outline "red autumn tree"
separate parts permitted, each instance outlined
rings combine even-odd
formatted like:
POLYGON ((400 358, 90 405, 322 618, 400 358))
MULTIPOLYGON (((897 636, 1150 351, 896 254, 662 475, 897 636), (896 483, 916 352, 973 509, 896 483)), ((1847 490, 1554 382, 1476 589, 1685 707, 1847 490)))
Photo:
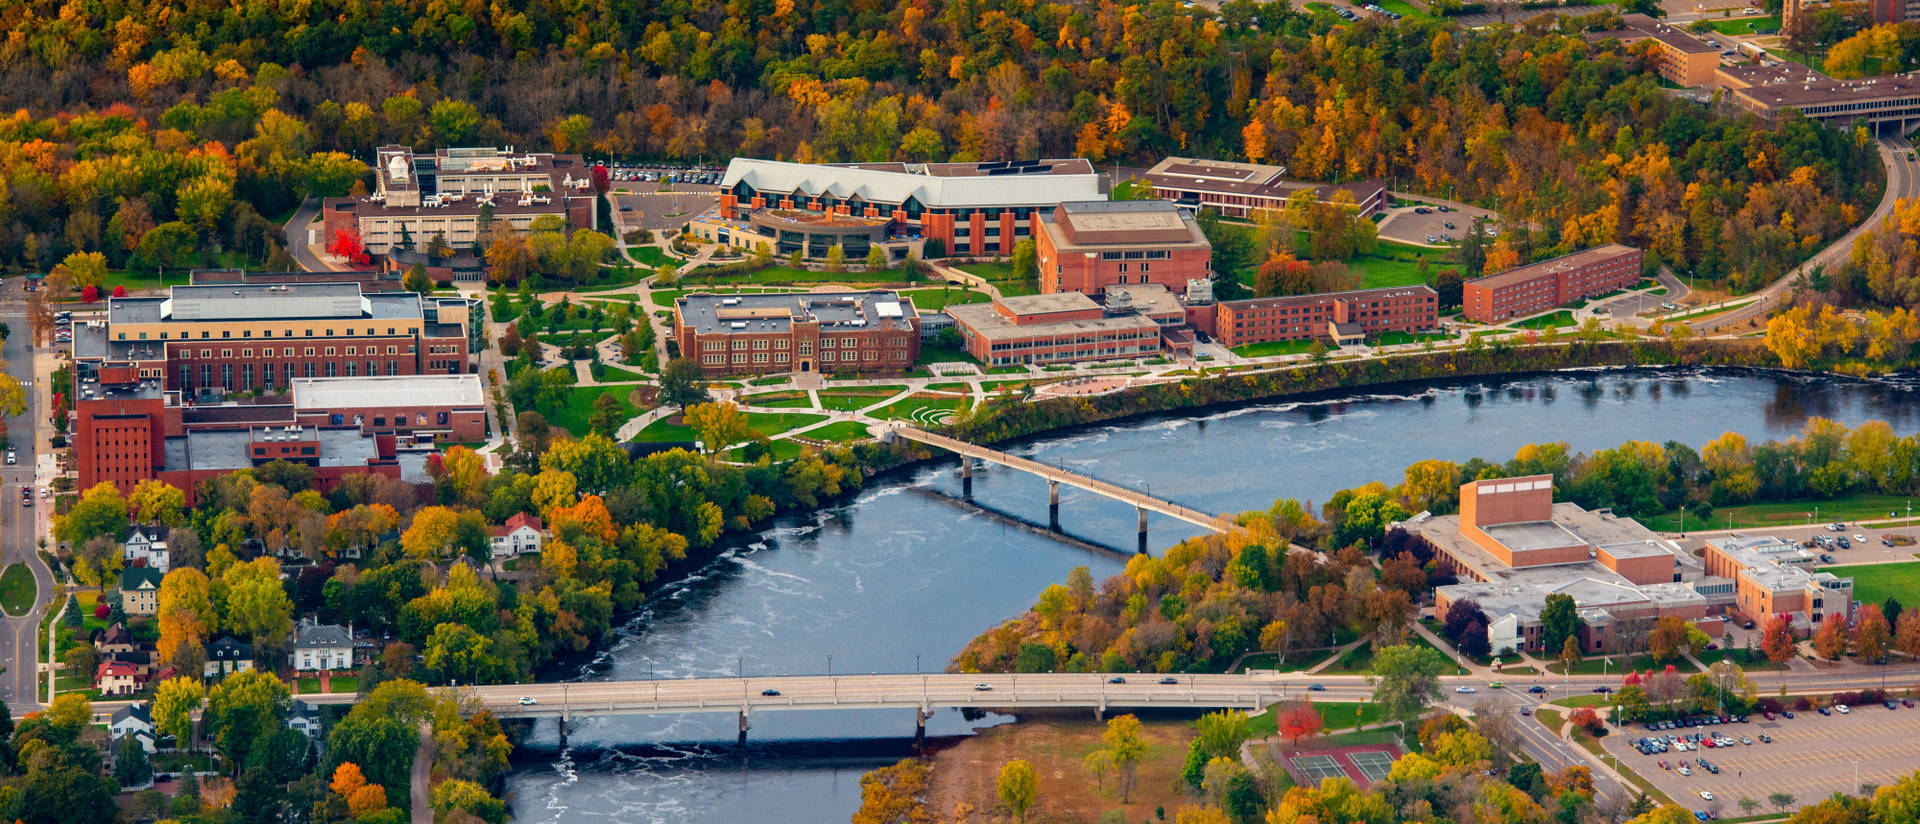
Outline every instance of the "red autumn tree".
POLYGON ((365 265, 370 263, 370 257, 357 230, 351 229, 343 229, 336 232, 335 236, 328 244, 326 250, 329 254, 339 256, 356 265, 365 265))
POLYGON ((1279 734, 1296 744, 1303 738, 1309 738, 1318 734, 1324 726, 1324 721, 1311 702, 1293 702, 1278 710, 1276 714, 1276 726, 1279 734))
POLYGON ((1583 728, 1596 735, 1603 729, 1604 725, 1596 711, 1589 707, 1584 707, 1575 711, 1569 718, 1572 723, 1583 728))
POLYGON ((127 296, 127 290, 124 284, 114 286, 112 293, 112 297, 118 298, 127 296))
POLYGON ((1769 660, 1775 663, 1784 663, 1794 656, 1796 647, 1792 626, 1791 618, 1784 614, 1778 614, 1768 621, 1763 637, 1762 648, 1769 660))
POLYGON ((592 167, 591 172, 592 183, 596 193, 603 194, 610 189, 610 172, 607 166, 603 164, 597 164, 592 167))
POLYGON ((82 296, 83 302, 91 303, 99 300, 100 296, 100 292, 97 286, 89 284, 82 289, 82 296))

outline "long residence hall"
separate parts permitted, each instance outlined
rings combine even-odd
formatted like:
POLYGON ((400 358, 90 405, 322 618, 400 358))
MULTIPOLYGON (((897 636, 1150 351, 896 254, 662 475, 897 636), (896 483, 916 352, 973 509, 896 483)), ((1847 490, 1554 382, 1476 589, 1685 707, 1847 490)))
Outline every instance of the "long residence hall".
POLYGON ((1442 516, 1420 513, 1399 525, 1436 551, 1436 557, 1462 581, 1435 589, 1435 614, 1443 614, 1455 602, 1472 599, 1488 617, 1488 635, 1495 655, 1520 650, 1551 656, 1559 651, 1542 649, 1540 613, 1549 594, 1571 596, 1583 623, 1578 641, 1584 653, 1621 651, 1627 638, 1642 638, 1658 617, 1677 616, 1718 637, 1725 621, 1760 624, 1774 614, 1789 614, 1801 631, 1809 631, 1825 616, 1846 617, 1852 581, 1808 570, 1813 556, 1790 542, 1737 535, 1709 540, 1703 561, 1630 518, 1554 500, 1552 475, 1472 481, 1460 487, 1460 514, 1442 516))

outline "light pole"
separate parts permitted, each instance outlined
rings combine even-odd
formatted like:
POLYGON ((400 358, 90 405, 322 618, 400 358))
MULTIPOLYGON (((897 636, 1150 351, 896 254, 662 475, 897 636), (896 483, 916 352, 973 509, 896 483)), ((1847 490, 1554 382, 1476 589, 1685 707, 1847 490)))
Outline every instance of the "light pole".
POLYGON ((833 654, 826 654, 826 660, 827 674, 830 678, 832 675, 832 664, 833 654))
POLYGON ((917 675, 920 671, 921 661, 921 653, 917 652, 915 654, 915 672, 917 675))

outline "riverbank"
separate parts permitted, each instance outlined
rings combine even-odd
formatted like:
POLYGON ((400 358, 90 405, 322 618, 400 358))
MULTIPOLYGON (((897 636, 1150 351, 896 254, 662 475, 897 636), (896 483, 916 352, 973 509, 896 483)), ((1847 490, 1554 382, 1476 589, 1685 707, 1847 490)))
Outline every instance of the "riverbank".
POLYGON ((1009 760, 1024 759, 1032 763, 1039 781, 1034 808, 1028 812, 1028 821, 1101 821, 1111 811, 1119 811, 1126 822, 1157 820, 1156 813, 1164 811, 1164 820, 1171 821, 1179 808, 1196 800, 1185 793, 1181 776, 1189 743, 1195 736, 1192 718, 1142 718, 1141 737, 1147 746, 1126 803, 1121 803, 1120 777, 1112 771, 1100 778, 1086 767, 1086 756, 1102 748, 1105 724, 1081 712, 1023 714, 1017 723, 996 726, 942 748, 929 757, 931 767, 926 795, 926 811, 952 824, 980 824, 1000 820, 995 781, 1000 770, 1009 760))

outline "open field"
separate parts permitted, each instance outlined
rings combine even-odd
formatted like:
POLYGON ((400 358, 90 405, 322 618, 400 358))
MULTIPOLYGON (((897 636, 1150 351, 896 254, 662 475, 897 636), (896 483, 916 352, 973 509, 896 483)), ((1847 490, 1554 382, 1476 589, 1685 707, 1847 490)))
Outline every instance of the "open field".
POLYGON ((1174 822, 1177 810, 1196 801, 1182 792, 1181 774, 1190 741, 1196 735, 1191 720, 1143 717, 1142 737, 1147 745, 1145 757, 1137 766, 1129 803, 1121 804, 1120 782, 1111 772, 1100 782, 1084 766, 1086 755, 1102 747, 1101 734, 1105 727, 1085 713, 1023 713, 1021 723, 992 727, 936 754, 925 807, 942 816, 962 800, 985 812, 996 808, 995 779, 1002 765, 1016 758, 1031 762, 1039 779, 1036 806, 1028 812, 1028 822, 1095 821, 1108 811, 1120 811, 1124 822, 1156 821, 1156 809, 1165 809, 1165 822, 1174 822))
POLYGON ((612 396, 619 404, 622 423, 639 411, 627 400, 634 387, 618 385, 571 386, 568 402, 561 408, 548 413, 549 422, 565 428, 577 437, 584 437, 590 430, 590 420, 596 400, 603 394, 612 396))
POLYGON ((1839 577, 1851 577, 1854 582, 1854 598, 1859 603, 1882 604, 1890 596, 1904 604, 1920 604, 1920 561, 1894 563, 1823 568, 1839 577))
POLYGON ((1571 311, 1566 310, 1560 310, 1552 313, 1531 318, 1512 324, 1520 328, 1541 330, 1575 326, 1571 311))
POLYGON ((1710 25, 1715 32, 1722 34, 1744 35, 1769 30, 1778 31, 1783 23, 1777 15, 1765 15, 1763 16, 1737 16, 1731 19, 1711 21, 1710 25))
POLYGON ((1310 339, 1274 341, 1244 345, 1232 348, 1234 353, 1243 357, 1261 357, 1279 355, 1304 354, 1310 349, 1314 341, 1310 339))
MULTIPOLYGON (((1850 523, 1884 518, 1886 513, 1897 512, 1904 516, 1909 498, 1902 496, 1867 494, 1856 494, 1838 498, 1821 500, 1805 499, 1791 501, 1758 503, 1720 507, 1714 510, 1709 520, 1704 520, 1696 513, 1688 513, 1685 525, 1686 529, 1761 527, 1810 524, 1817 507, 1819 522, 1845 521, 1850 523)), ((1671 532, 1682 532, 1681 512, 1675 511, 1641 520, 1650 529, 1671 532)))

